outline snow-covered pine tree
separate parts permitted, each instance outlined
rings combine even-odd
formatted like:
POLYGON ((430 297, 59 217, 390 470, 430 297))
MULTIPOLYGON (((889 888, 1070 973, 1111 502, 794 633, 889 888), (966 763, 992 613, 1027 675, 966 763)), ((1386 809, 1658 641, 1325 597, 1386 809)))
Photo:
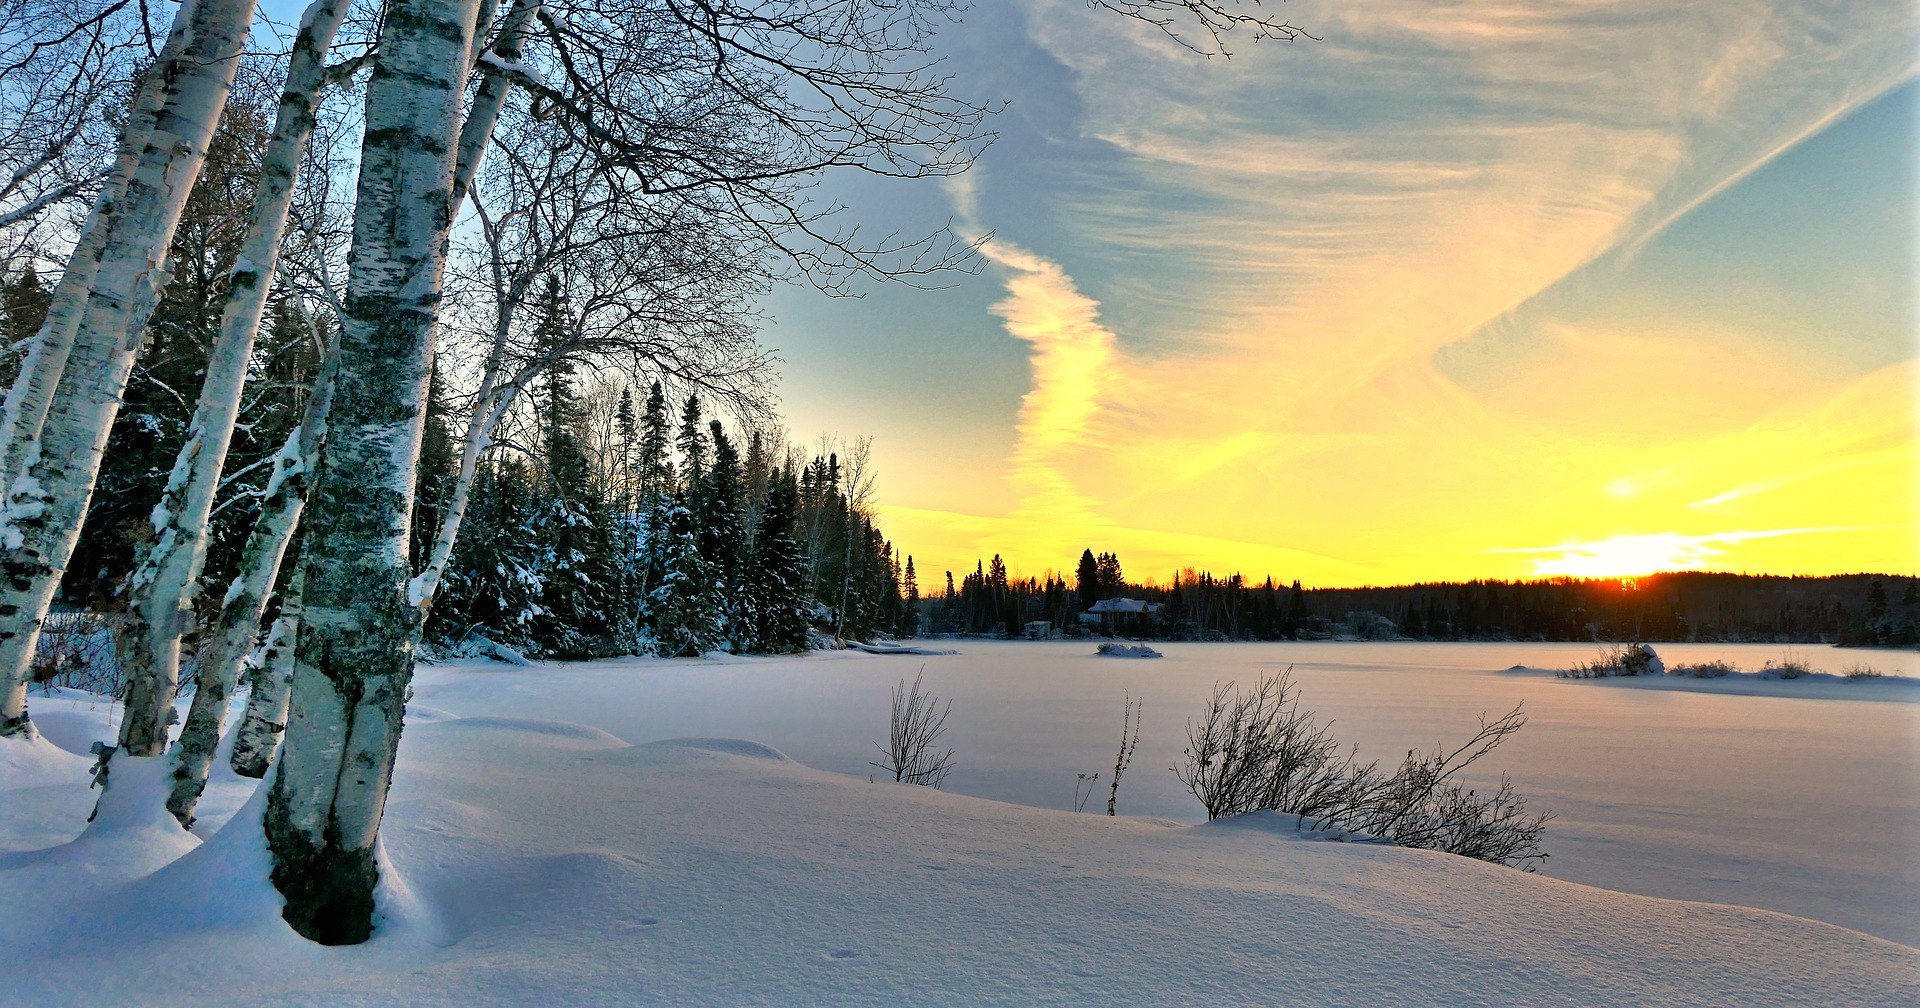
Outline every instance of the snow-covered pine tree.
POLYGON ((663 500, 649 534, 650 563, 655 569, 647 599, 648 622, 660 655, 674 657, 694 657, 719 645, 722 635, 718 605, 708 567, 698 550, 692 513, 684 500, 677 497, 663 500))
MULTIPOLYGON (((537 546, 541 596, 540 615, 528 626, 529 635, 542 652, 570 660, 611 655, 616 631, 607 614, 629 608, 618 596, 621 589, 611 536, 613 519, 604 488, 595 485, 585 449, 585 412, 574 382, 574 366, 560 359, 546 371, 542 452, 546 478, 543 497, 534 516, 532 533, 537 546)), ((540 328, 546 335, 543 339, 557 343, 567 326, 567 307, 556 280, 550 279, 542 302, 540 328)))
POLYGON ((697 547, 711 578, 723 638, 737 651, 748 648, 751 632, 744 602, 744 568, 746 559, 744 491, 737 452, 718 420, 711 421, 708 429, 715 456, 702 482, 702 492, 693 498, 692 505, 697 547))
POLYGON ((745 537, 750 550, 758 530, 765 504, 773 463, 766 445, 767 438, 759 428, 749 430, 747 451, 743 465, 745 504, 745 537))
POLYGON ((792 469, 770 473, 765 503, 749 569, 748 595, 753 621, 752 651, 767 653, 793 653, 806 650, 809 602, 805 594, 805 557, 794 537, 797 520, 797 484, 792 469))
POLYGON ((476 478, 464 519, 465 531, 458 539, 431 614, 431 632, 435 637, 456 644, 470 633, 523 650, 536 650, 532 631, 544 617, 543 549, 534 527, 538 519, 534 480, 526 463, 514 460, 485 463, 476 478))

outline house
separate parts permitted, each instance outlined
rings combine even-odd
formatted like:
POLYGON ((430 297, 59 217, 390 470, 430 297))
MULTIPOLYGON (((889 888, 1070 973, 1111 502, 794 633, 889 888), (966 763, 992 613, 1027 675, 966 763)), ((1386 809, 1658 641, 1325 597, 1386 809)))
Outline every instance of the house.
POLYGON ((1123 628, 1143 624, 1162 611, 1163 604, 1128 598, 1111 598, 1097 601, 1078 618, 1084 623, 1098 625, 1102 632, 1112 634, 1123 628))

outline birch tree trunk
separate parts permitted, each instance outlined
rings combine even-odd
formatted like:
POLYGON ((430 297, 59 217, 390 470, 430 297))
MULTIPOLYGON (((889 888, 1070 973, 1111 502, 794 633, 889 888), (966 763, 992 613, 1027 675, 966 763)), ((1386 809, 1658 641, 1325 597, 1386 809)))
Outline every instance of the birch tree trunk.
MULTIPOLYGON (((428 558, 408 586, 409 601, 413 606, 413 640, 417 646, 468 507, 480 457, 491 443, 491 433, 535 372, 525 370, 503 388, 498 382, 510 326, 502 308, 464 439, 459 471, 445 503, 428 558)), ((450 216, 457 216, 474 183, 511 84, 502 75, 479 63, 480 41, 477 35, 473 58, 483 76, 461 130, 455 158, 450 216)), ((514 0, 491 50, 500 62, 510 64, 521 57, 538 0, 514 0)), ((491 18, 491 0, 481 10, 482 25, 491 18)))
MULTIPOLYGON (((246 655, 251 648, 276 577, 298 526, 324 439, 333 386, 334 353, 327 352, 300 427, 292 432, 278 457, 262 498, 259 514, 243 548, 238 573, 228 589, 219 616, 196 658, 199 687, 175 749, 175 764, 168 808, 183 825, 189 825, 206 783, 224 725, 227 703, 246 655)), ((274 755, 285 720, 286 691, 283 683, 272 685, 278 696, 262 695, 263 684, 257 675, 231 760, 236 773, 261 779, 274 755), (245 758, 239 743, 250 740, 245 758)), ((291 663, 291 638, 280 647, 280 662, 291 663)), ((297 605, 295 587, 283 604, 282 617, 297 605)), ((297 573, 293 585, 302 583, 297 573)))
POLYGON ((271 879, 287 901, 282 915, 297 932, 322 944, 356 944, 370 935, 377 872, 374 849, 395 759, 412 665, 412 608, 407 597, 409 521, 453 205, 453 166, 480 0, 389 0, 368 93, 346 304, 328 438, 303 545, 304 607, 284 747, 269 798, 264 827, 274 863, 271 879))
MULTIPOLYGON (((8 554, 26 544, 17 522, 38 517, 30 498, 16 511, 12 493, 31 452, 38 450, 38 434, 71 351, 107 235, 159 109, 163 91, 159 74, 145 76, 118 142, 114 165, 102 185, 78 236, 67 266, 54 290, 45 319, 22 360, 20 370, 0 409, 0 550, 8 554)), ((25 704, 29 667, 38 637, 41 619, 31 618, 32 600, 9 597, 31 589, 31 581, 16 581, 11 570, 0 561, 0 737, 26 733, 31 728, 25 704)), ((158 57, 158 66, 176 60, 185 44, 190 18, 180 13, 158 57)), ((22 485, 23 498, 31 488, 22 485)))
MULTIPOLYGON (((183 207, 204 163, 216 123, 227 98, 254 9, 254 0, 195 0, 181 8, 168 44, 176 55, 148 72, 156 92, 151 127, 135 123, 133 131, 145 131, 123 186, 110 184, 91 224, 99 237, 81 239, 82 269, 86 285, 62 283, 69 300, 52 311, 39 336, 41 356, 7 405, 6 479, 0 562, 0 703, 0 733, 25 729, 24 683, 39 630, 76 540, 112 423, 146 324, 166 279, 166 259, 183 207), (70 350, 58 346, 71 326, 70 350)), ((122 750, 138 756, 157 755, 165 741, 165 709, 128 710, 122 726, 122 750)))
POLYGON ((280 615, 269 632, 264 662, 252 671, 248 704, 229 759, 236 775, 258 779, 264 778, 278 751, 286 724, 291 685, 295 668, 294 653, 297 640, 300 585, 296 574, 296 583, 289 590, 280 615))
MULTIPOLYGON (((351 0, 315 0, 306 10, 294 42, 275 124, 263 158, 248 225, 231 274, 219 329, 212 345, 193 421, 153 518, 155 537, 142 547, 130 581, 127 621, 122 635, 120 661, 127 684, 127 709, 131 712, 170 706, 177 690, 181 640, 193 622, 192 606, 209 539, 209 518, 234 429, 257 334, 275 270, 304 149, 315 127, 314 108, 324 81, 326 56, 351 0)), ((212 742, 183 729, 179 754, 200 767, 176 766, 176 786, 169 805, 186 825, 205 778, 233 682, 234 667, 202 668, 193 711, 213 726, 212 742), (219 708, 202 710, 217 699, 219 708)))

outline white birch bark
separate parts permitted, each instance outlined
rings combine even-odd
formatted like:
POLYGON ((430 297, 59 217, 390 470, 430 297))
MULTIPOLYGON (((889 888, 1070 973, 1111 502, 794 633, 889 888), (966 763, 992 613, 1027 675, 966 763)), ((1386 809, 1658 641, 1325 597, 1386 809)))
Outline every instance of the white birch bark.
MULTIPOLYGON (((22 692, 35 641, 77 537, 113 420, 147 321, 166 281, 166 261, 175 228, 204 162, 221 109, 225 104, 254 9, 254 0, 196 0, 180 10, 169 44, 181 39, 176 57, 148 71, 158 90, 157 108, 123 187, 113 186, 97 223, 99 238, 81 243, 99 250, 87 265, 87 285, 43 325, 41 353, 18 404, 9 395, 7 442, 0 456, 9 466, 5 473, 4 529, 0 534, 0 699, 10 706, 17 683, 22 692), (71 346, 56 369, 57 338, 72 325, 71 346), (31 418, 57 374, 51 398, 39 423, 31 418)), ((129 710, 122 724, 122 751, 135 756, 158 755, 165 741, 165 709, 129 710)), ((23 710, 0 709, 0 732, 26 721, 23 710)))
POLYGON ((297 583, 289 592, 280 615, 269 632, 264 662, 252 671, 246 713, 238 730, 229 762, 237 775, 257 779, 264 778, 278 751, 286 724, 291 685, 295 668, 294 653, 298 631, 297 607, 300 592, 297 583))
MULTIPOLYGON (((259 514, 243 548, 238 571, 225 596, 219 615, 197 655, 198 689, 175 749, 175 762, 168 808, 185 825, 189 825, 209 774, 239 670, 256 637, 263 612, 299 522, 324 439, 332 395, 334 358, 328 351, 299 428, 292 432, 277 458, 261 499, 259 514)), ((286 691, 278 688, 276 698, 264 695, 257 675, 240 730, 239 741, 251 740, 244 753, 238 742, 230 758, 236 773, 260 779, 273 758, 285 720, 286 691)), ((297 606, 297 587, 290 589, 281 613, 297 606)), ((281 662, 291 662, 291 642, 282 646, 281 662)))
POLYGON ((303 541, 304 605, 283 751, 269 796, 265 828, 274 863, 272 880, 287 901, 282 914, 296 931, 322 944, 353 944, 369 937, 377 872, 374 851, 397 748, 413 661, 407 544, 430 366, 452 215, 454 158, 480 0, 389 0, 368 92, 348 285, 329 435, 303 541))
MULTIPOLYGON (((510 330, 509 310, 518 297, 510 296, 497 314, 495 330, 464 440, 460 467, 441 513, 435 540, 422 569, 408 584, 408 597, 415 610, 413 618, 415 644, 422 633, 469 504, 480 457, 491 443, 491 434, 537 369, 525 369, 504 386, 500 385, 500 371, 510 330)), ((479 60, 481 40, 477 36, 473 59, 482 78, 461 130, 454 165, 452 213, 457 216, 474 183, 511 83, 479 60)), ((496 40, 490 49, 500 63, 510 64, 520 58, 538 4, 537 0, 516 0, 509 9, 496 40)), ((526 277, 514 285, 515 295, 525 295, 526 277)), ((482 8, 482 23, 491 18, 490 9, 482 8)))
MULTIPOLYGON (((154 537, 141 548, 130 580, 127 619, 121 638, 120 663, 127 682, 127 710, 144 711, 171 705, 177 689, 182 636, 192 627, 194 597, 206 554, 211 511, 232 436, 258 331, 278 259, 304 149, 315 127, 314 109, 326 74, 325 59, 351 0, 315 0, 306 10, 294 41, 275 125, 263 158, 248 225, 232 271, 219 329, 212 345, 193 421, 154 516, 154 537)), ((212 719, 216 743, 226 696, 232 692, 231 669, 203 668, 201 690, 193 709, 201 712, 203 698, 220 698, 220 708, 200 714, 212 719)), ((168 804, 186 821, 205 779, 205 767, 182 778, 176 767, 176 781, 197 781, 188 800, 178 786, 168 804)), ((184 754, 209 741, 183 732, 179 751, 184 754)))
MULTIPOLYGON (((0 410, 0 553, 9 554, 26 543, 16 523, 39 518, 38 506, 27 493, 16 510, 11 490, 38 447, 38 435, 71 351, 110 226, 117 218, 120 204, 163 97, 160 75, 151 73, 144 78, 118 142, 115 161, 84 222, 66 268, 53 293, 45 320, 28 348, 0 410)), ((0 737, 31 731, 26 705, 28 669, 41 626, 32 600, 13 597, 32 588, 31 582, 16 579, 13 570, 0 562, 0 737)), ((182 8, 158 57, 157 66, 177 59, 186 43, 190 19, 182 8)))

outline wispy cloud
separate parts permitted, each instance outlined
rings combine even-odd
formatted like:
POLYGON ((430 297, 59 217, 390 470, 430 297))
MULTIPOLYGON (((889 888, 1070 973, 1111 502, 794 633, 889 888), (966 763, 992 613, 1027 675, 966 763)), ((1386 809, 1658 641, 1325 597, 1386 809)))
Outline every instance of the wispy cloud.
POLYGON ((1920 15, 1910 4, 1798 0, 1519 0, 1294 2, 1294 16, 1326 41, 1250 49, 1228 63, 1197 61, 1140 26, 1057 0, 1013 0, 1027 10, 1033 40, 1072 74, 1080 137, 1114 152, 1049 194, 1052 219, 993 219, 997 186, 1029 185, 1010 170, 956 182, 955 212, 976 235, 997 228, 983 249, 1006 293, 992 311, 1028 352, 1032 381, 1020 404, 1007 510, 984 525, 918 514, 1025 563, 1068 563, 1071 545, 1131 542, 1157 565, 1185 562, 1319 578, 1346 581, 1525 573, 1546 555, 1511 551, 1512 542, 1615 543, 1608 550, 1665 550, 1686 563, 1733 563, 1761 555, 1790 569, 1818 559, 1819 528, 1897 529, 1865 556, 1896 567, 1915 559, 1913 369, 1906 363, 1865 373, 1842 361, 1751 350, 1738 330, 1660 329, 1558 319, 1554 292, 1607 279, 1591 267, 1629 255, 1679 218, 1914 71, 1920 15), (1435 363, 1442 349, 1481 346, 1468 372, 1435 363))

